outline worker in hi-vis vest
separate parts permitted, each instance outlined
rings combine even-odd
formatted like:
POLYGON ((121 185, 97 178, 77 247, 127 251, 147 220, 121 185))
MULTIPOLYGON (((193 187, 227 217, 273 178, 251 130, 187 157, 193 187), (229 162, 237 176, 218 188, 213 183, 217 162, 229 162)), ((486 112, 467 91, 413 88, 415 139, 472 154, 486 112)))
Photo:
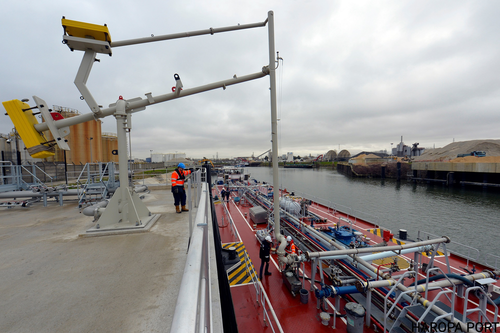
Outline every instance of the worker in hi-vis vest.
POLYGON ((174 204, 176 208, 176 212, 180 213, 183 211, 189 211, 186 206, 186 193, 184 187, 184 182, 187 175, 191 174, 192 169, 186 171, 184 163, 179 163, 176 169, 172 172, 171 179, 172 186, 171 187, 174 198, 174 204), (182 205, 182 209, 180 206, 178 205, 182 205))
POLYGON ((289 254, 297 254, 296 247, 293 240, 291 236, 288 236, 286 240, 287 241, 287 245, 285 248, 285 252, 286 252, 285 256, 289 254))

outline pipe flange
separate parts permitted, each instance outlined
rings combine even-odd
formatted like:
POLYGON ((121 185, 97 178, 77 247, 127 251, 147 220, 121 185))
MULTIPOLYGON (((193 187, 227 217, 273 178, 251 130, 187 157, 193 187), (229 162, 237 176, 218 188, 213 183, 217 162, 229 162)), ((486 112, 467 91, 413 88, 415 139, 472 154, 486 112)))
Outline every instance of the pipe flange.
POLYGON ((367 292, 369 283, 367 282, 359 281, 359 280, 355 282, 355 286, 357 290, 361 293, 363 293, 367 292))
POLYGON ((483 272, 489 273, 493 279, 498 280, 499 278, 497 274, 494 273, 496 272, 489 270, 483 270, 483 272))

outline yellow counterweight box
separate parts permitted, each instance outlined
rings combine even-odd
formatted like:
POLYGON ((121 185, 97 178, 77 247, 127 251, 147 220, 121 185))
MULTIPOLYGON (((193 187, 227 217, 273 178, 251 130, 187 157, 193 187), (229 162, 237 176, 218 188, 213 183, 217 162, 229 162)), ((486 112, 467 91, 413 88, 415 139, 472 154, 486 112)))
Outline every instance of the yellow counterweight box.
POLYGON ((107 42, 111 43, 111 39, 107 25, 100 25, 70 20, 63 18, 62 21, 62 25, 64 29, 65 34, 75 37, 82 38, 87 38, 92 37, 93 39, 107 42))
POLYGON ((46 140, 43 135, 38 132, 34 127, 38 122, 28 104, 16 99, 17 100, 6 101, 2 103, 27 149, 29 154, 34 158, 46 158, 54 155, 55 153, 53 148, 46 143, 46 140))

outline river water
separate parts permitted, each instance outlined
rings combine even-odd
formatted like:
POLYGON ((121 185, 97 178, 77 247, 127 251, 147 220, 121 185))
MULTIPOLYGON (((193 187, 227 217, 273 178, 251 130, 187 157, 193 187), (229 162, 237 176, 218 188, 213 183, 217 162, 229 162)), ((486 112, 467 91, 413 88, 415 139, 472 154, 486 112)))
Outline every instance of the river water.
MULTIPOLYGON (((420 235, 426 240, 428 236, 448 236, 452 241, 460 244, 449 244, 449 248, 495 266, 500 266, 500 260, 487 254, 500 256, 500 193, 485 189, 457 188, 450 188, 440 185, 415 184, 405 181, 357 178, 349 178, 331 169, 289 169, 279 168, 280 187, 296 194, 330 206, 342 211, 377 224, 391 230, 397 237, 399 229, 407 229, 409 239, 416 239, 419 231, 429 233, 420 235)), ((248 168, 252 178, 272 183, 272 168, 263 167, 248 168)))

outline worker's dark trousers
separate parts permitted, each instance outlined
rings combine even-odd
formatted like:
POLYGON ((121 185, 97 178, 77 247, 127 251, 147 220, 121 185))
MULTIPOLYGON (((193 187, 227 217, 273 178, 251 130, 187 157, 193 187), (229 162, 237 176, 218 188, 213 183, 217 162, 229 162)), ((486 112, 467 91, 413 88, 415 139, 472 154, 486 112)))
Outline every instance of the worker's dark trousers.
POLYGON ((186 195, 184 187, 180 186, 176 186, 172 188, 172 192, 174 197, 174 205, 177 206, 180 204, 183 206, 187 205, 186 204, 186 195))
POLYGON ((264 264, 265 264, 266 267, 265 270, 266 273, 269 272, 269 261, 265 262, 262 258, 261 261, 260 272, 259 276, 262 281, 262 276, 264 264))

